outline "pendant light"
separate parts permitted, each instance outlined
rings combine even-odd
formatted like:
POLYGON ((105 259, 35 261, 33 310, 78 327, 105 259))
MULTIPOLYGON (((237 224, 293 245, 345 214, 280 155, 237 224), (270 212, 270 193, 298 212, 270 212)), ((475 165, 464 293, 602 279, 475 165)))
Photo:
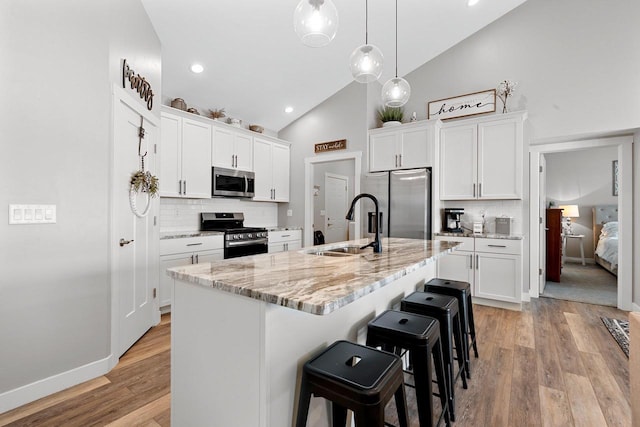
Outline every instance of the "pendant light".
POLYGON ((368 44, 368 0, 365 0, 365 44, 360 46, 353 51, 350 57, 350 70, 355 80, 361 83, 367 83, 375 81, 379 79, 382 73, 383 63, 383 55, 379 48, 373 45, 368 44))
POLYGON ((326 45, 333 40, 336 34, 338 25, 338 15, 337 10, 332 0, 301 0, 294 11, 294 27, 295 31, 303 43, 310 47, 321 47, 326 45))
POLYGON ((395 78, 389 79, 383 86, 381 94, 384 105, 391 107, 400 107, 406 104, 410 98, 411 90, 409 83, 404 79, 398 77, 397 65, 398 47, 398 40, 397 31, 398 27, 397 22, 398 18, 397 5, 397 0, 396 1, 396 53, 395 51, 396 59, 395 78))

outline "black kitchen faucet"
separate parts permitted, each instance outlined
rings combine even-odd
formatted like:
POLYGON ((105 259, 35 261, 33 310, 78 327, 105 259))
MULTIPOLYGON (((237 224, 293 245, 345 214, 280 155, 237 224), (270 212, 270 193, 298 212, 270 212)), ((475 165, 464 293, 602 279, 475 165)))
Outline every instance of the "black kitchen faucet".
MULTIPOLYGON (((350 208, 346 216, 346 220, 352 221, 354 214, 354 209, 356 202, 360 199, 364 197, 368 198, 372 200, 375 206, 375 217, 378 221, 379 217, 379 206, 378 201, 375 196, 367 193, 361 193, 352 200, 350 208)), ((374 241, 360 248, 363 249, 370 246, 373 247, 373 253, 382 253, 382 247, 380 239, 380 224, 377 224, 374 241)))

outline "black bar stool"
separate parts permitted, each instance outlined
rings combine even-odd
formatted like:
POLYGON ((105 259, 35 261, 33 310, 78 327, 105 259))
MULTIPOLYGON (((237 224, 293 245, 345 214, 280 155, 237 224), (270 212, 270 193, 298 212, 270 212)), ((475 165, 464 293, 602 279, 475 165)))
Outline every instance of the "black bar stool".
POLYGON ((346 426, 346 409, 351 409, 355 415, 356 427, 384 427, 384 408, 393 395, 398 411, 398 417, 401 427, 408 427, 408 419, 401 359, 397 355, 346 341, 338 341, 304 364, 296 423, 296 427, 306 427, 311 394, 332 401, 333 426, 346 426))
POLYGON ((447 386, 449 401, 449 411, 451 420, 455 422, 455 384, 458 378, 461 377, 464 389, 467 389, 464 358, 464 350, 458 304, 456 298, 448 296, 416 291, 404 298, 401 302, 401 310, 436 318, 440 324, 440 333, 442 344, 444 361, 447 372, 447 386), (454 376, 454 361, 452 337, 455 342, 456 356, 458 363, 458 372, 454 376))
POLYGON ((470 284, 466 282, 443 279, 438 278, 434 278, 425 284, 424 291, 439 294, 453 296, 457 298, 460 310, 461 320, 463 331, 463 338, 465 350, 465 359, 467 378, 470 378, 471 371, 470 366, 470 347, 469 342, 471 342, 474 352, 475 358, 478 358, 478 353, 476 341, 476 335, 472 304, 470 284))
POLYGON ((391 351, 400 350, 408 350, 414 373, 417 404, 420 424, 421 427, 433 427, 433 405, 431 357, 433 357, 442 410, 437 422, 438 426, 444 418, 446 426, 450 426, 446 381, 447 376, 444 366, 441 346, 439 321, 434 318, 411 313, 392 310, 387 310, 368 323, 367 338, 367 345, 374 347, 381 346, 383 350, 391 351))

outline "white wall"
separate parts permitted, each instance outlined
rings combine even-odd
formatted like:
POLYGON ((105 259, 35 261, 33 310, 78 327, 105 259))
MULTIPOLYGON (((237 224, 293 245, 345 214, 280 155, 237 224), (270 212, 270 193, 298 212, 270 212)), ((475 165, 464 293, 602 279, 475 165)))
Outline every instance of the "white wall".
POLYGON ((366 105, 367 99, 367 86, 359 83, 354 82, 279 132, 278 137, 291 142, 291 177, 290 200, 288 204, 283 203, 279 204, 279 226, 304 226, 304 158, 316 156, 321 159, 322 154, 314 155, 314 143, 343 139, 347 140, 346 152, 359 151, 366 153, 367 125, 366 105), (285 216, 288 209, 293 210, 293 215, 289 217, 285 216))
MULTIPOLYGON (((617 205, 618 198, 612 195, 612 161, 617 159, 617 147, 612 146, 571 152, 545 154, 547 168, 546 173, 546 193, 548 201, 553 201, 556 206, 572 204, 578 205, 580 217, 572 219, 572 234, 584 234, 583 242, 586 258, 593 258, 594 250, 592 208, 596 205, 617 205)), ((579 245, 569 240, 567 247, 567 257, 580 257, 579 245)))
MULTIPOLYGON (((0 347, 0 413, 3 393, 102 359, 110 354, 110 322, 111 304, 109 266, 109 155, 111 124, 111 86, 120 82, 120 58, 126 57, 135 71, 147 77, 160 101, 160 44, 139 1, 121 0, 84 1, 80 0, 3 0, 0 4, 0 92, 5 102, 0 103, 0 138, 2 149, 0 160, 0 257, 0 347), (8 225, 8 207, 10 203, 40 203, 57 205, 57 223, 48 225, 8 225)), ((159 101, 154 112, 159 116, 159 101)))

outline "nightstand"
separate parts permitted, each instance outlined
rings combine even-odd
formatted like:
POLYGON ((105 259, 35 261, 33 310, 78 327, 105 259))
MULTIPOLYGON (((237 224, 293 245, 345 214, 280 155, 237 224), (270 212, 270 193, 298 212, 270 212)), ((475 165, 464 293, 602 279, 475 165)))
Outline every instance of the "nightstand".
POLYGON ((563 262, 564 264, 564 259, 566 255, 566 251, 567 241, 570 239, 579 239, 580 243, 580 248, 582 264, 583 266, 587 264, 585 264, 584 249, 583 242, 584 235, 567 234, 563 234, 563 249, 562 254, 563 262))

